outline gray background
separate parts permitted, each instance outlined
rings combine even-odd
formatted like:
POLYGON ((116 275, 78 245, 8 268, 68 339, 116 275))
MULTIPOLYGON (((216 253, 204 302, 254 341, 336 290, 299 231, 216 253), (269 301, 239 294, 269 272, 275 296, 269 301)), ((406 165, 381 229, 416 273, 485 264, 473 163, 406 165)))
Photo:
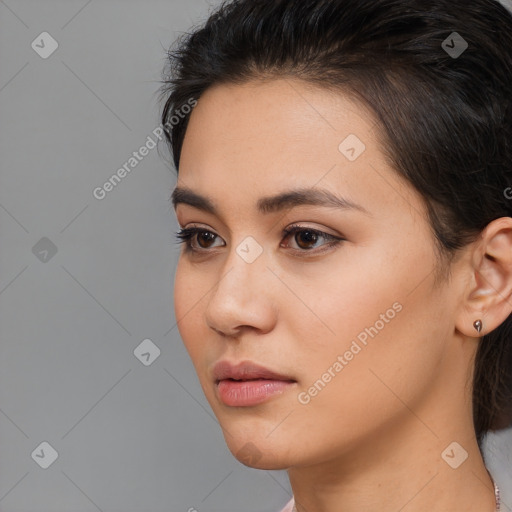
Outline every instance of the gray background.
MULTIPOLYGON (((203 20, 219 2, 202 0, 0 0, 0 233, 0 512, 84 511, 160 512, 277 511, 291 496, 286 473, 250 469, 237 462, 228 451, 218 425, 204 397, 176 327, 172 303, 174 270, 178 252, 172 235, 178 227, 168 200, 176 178, 164 145, 151 150, 102 201, 93 197, 93 189, 103 185, 145 142, 159 124, 158 88, 167 48, 177 36, 203 20), (38 37, 45 30, 59 43, 56 52, 44 59, 30 46, 35 40, 41 53, 50 49, 50 40, 38 37), (133 352, 145 338, 155 344, 140 361, 133 352), (51 462, 51 450, 41 442, 48 442, 59 455, 46 470, 39 465, 51 462)), ((489 467, 502 487, 506 510, 512 511, 512 429, 488 439, 489 467)))

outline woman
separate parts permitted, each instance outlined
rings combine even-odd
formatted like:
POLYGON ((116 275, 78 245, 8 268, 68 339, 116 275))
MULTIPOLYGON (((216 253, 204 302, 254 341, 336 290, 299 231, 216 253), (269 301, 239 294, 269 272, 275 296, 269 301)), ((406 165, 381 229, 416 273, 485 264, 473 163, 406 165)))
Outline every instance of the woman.
POLYGON ((314 512, 431 511, 492 512, 500 508, 499 491, 485 465, 481 445, 488 431, 509 425, 512 394, 512 15, 495 0, 431 0, 240 0, 223 3, 200 28, 182 38, 169 53, 170 72, 161 90, 166 101, 161 115, 179 179, 172 195, 183 244, 175 276, 175 311, 179 330, 231 452, 241 463, 260 469, 287 469, 294 496, 282 511, 314 512))

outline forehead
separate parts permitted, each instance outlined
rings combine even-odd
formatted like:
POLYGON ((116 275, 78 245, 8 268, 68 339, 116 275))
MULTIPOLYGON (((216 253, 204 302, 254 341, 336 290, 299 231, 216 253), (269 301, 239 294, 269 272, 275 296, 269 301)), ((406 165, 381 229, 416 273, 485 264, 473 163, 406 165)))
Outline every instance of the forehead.
POLYGON ((260 142, 265 141, 267 146, 257 149, 269 152, 276 149, 283 151, 282 140, 295 141, 300 145, 315 134, 319 137, 336 134, 341 135, 349 126, 351 134, 360 135, 374 127, 375 121, 368 108, 353 100, 345 93, 318 87, 302 80, 290 78, 276 78, 274 79, 249 81, 243 84, 216 84, 205 91, 191 113, 185 137, 185 142, 194 135, 203 135, 216 144, 224 142, 231 145, 238 144, 246 146, 254 139, 260 142))
POLYGON ((213 213, 215 197, 223 201, 228 197, 235 199, 240 207, 249 208, 261 213, 275 209, 278 204, 289 206, 291 201, 313 204, 313 197, 298 197, 311 188, 328 190, 332 197, 315 195, 319 205, 321 201, 361 207, 359 211, 372 210, 371 205, 396 206, 397 194, 406 198, 410 191, 397 190, 408 186, 386 163, 377 143, 375 122, 365 109, 341 93, 327 90, 293 79, 278 79, 269 81, 250 82, 240 85, 227 84, 217 85, 207 90, 199 100, 190 117, 182 148, 179 173, 179 191, 173 197, 174 204, 181 202, 198 205, 204 210, 213 213), (272 198, 278 191, 281 196, 272 198))
MULTIPOLYGON (((262 182, 282 181, 281 188, 301 180, 301 175, 308 174, 312 177, 325 172, 340 160, 339 144, 350 134, 368 142, 373 121, 364 117, 365 113, 349 100, 338 94, 310 86, 301 81, 288 79, 277 79, 264 82, 249 82, 242 85, 224 84, 215 86, 205 92, 190 115, 182 147, 179 172, 181 176, 193 174, 203 181, 205 173, 213 172, 232 186, 236 186, 237 178, 243 176, 245 188, 250 180, 254 186, 262 182)), ((300 186, 311 186, 311 181, 307 180, 300 186)))

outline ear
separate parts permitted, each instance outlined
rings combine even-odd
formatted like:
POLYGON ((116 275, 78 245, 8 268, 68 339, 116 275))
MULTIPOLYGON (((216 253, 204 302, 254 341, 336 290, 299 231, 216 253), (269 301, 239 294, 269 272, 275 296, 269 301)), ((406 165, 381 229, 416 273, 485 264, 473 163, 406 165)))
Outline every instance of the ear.
POLYGON ((456 328, 465 335, 471 337, 479 337, 489 333, 503 323, 512 312, 512 217, 502 217, 489 223, 481 233, 478 240, 473 243, 469 259, 471 265, 469 278, 463 303, 456 320, 456 328), (479 333, 473 324, 477 320, 481 320, 482 328, 479 333))

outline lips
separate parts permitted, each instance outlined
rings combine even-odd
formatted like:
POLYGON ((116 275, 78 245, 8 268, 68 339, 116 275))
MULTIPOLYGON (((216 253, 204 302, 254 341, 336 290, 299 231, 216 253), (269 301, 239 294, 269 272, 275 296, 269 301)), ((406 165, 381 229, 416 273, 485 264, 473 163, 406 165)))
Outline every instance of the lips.
POLYGON ((295 382, 295 380, 288 376, 278 373, 249 361, 242 362, 236 365, 226 361, 220 361, 213 367, 213 376, 217 384, 218 383, 223 380, 229 379, 239 381, 263 380, 282 381, 295 382))
POLYGON ((278 373, 249 361, 243 362, 235 365, 227 361, 221 361, 214 366, 213 373, 216 391, 218 398, 225 406, 234 407, 250 407, 259 405, 283 394, 295 386, 296 381, 288 376, 278 373))

